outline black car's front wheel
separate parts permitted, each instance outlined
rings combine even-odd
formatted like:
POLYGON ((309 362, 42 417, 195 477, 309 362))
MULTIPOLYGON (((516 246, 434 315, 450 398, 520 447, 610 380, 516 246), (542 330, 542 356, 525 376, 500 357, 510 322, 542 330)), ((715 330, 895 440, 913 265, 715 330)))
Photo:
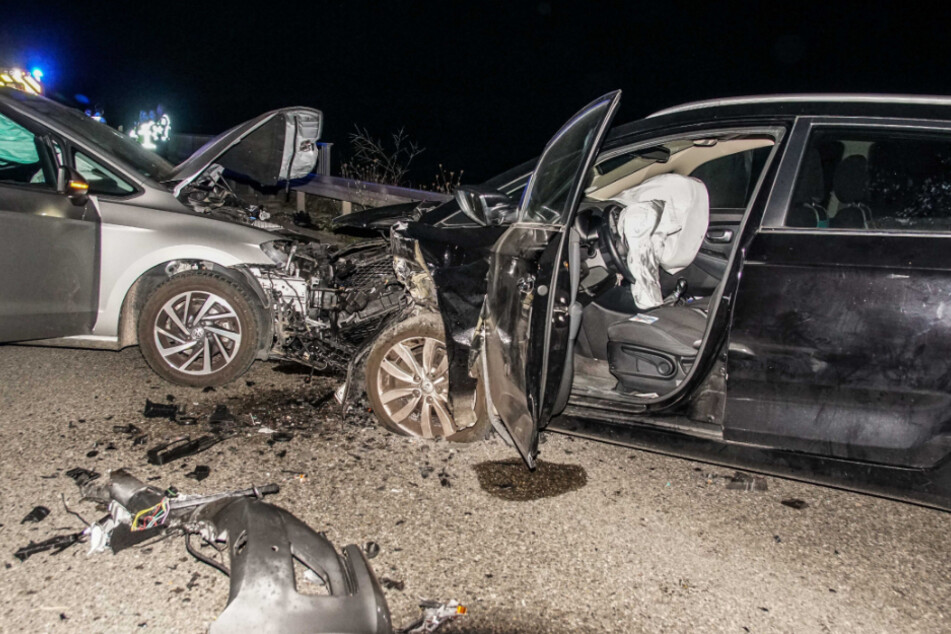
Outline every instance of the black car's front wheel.
POLYGON ((455 425, 448 396, 449 362, 446 349, 443 325, 437 315, 425 314, 402 321, 383 332, 374 344, 367 359, 366 376, 366 391, 372 408, 377 417, 386 428, 399 434, 464 442, 484 438, 488 428, 487 419, 477 405, 477 422, 472 426, 460 429, 455 425))
POLYGON ((217 386, 232 381, 247 371, 255 358, 262 325, 262 318, 249 291, 226 277, 210 271, 193 271, 174 276, 159 286, 147 299, 138 319, 138 340, 143 356, 155 372, 172 383, 196 387, 217 386))

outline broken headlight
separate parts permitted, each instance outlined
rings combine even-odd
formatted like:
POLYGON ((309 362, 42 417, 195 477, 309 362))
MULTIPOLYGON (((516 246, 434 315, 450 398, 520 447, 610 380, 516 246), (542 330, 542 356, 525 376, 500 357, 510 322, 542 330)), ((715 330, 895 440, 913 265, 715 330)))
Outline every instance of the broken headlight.
POLYGON ((262 250, 275 264, 282 267, 286 266, 289 259, 292 246, 290 242, 285 240, 277 240, 259 244, 262 250))

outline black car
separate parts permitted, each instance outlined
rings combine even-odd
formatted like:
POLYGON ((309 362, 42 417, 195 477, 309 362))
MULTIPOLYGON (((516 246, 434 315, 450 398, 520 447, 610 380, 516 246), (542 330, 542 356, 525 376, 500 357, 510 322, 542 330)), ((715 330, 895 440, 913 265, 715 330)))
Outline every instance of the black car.
MULTIPOLYGON (((361 358, 370 404, 385 425, 398 432, 463 440, 482 437, 491 425, 509 438, 530 467, 535 465, 541 428, 887 496, 951 509, 951 119, 951 98, 858 95, 780 96, 723 99, 672 108, 607 133, 621 96, 618 91, 594 101, 572 118, 548 144, 537 163, 513 170, 483 186, 460 188, 453 203, 343 218, 338 225, 388 227, 398 275, 415 300, 361 358), (660 304, 645 307, 634 298, 643 279, 631 274, 631 254, 636 246, 622 229, 625 195, 667 174, 704 185, 703 238, 686 266, 659 272, 660 304)), ((652 240, 667 212, 659 210, 652 240)))

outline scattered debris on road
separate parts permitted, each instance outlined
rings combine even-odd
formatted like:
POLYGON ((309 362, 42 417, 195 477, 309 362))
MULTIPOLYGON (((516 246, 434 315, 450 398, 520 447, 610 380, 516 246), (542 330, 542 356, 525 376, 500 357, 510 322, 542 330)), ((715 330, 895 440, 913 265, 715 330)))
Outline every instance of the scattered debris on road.
POLYGON ((790 498, 781 500, 781 504, 788 507, 792 508, 796 510, 801 510, 806 508, 810 505, 806 501, 796 498, 790 498))
POLYGON ((379 555, 381 550, 380 546, 375 542, 371 541, 364 544, 364 552, 368 559, 372 559, 379 555))
POLYGON ((226 405, 219 404, 215 408, 209 418, 209 423, 213 425, 224 424, 234 424, 236 421, 235 416, 231 413, 226 405))
POLYGON ((83 487, 90 482, 99 478, 100 474, 97 472, 85 469, 86 468, 77 467, 66 471, 66 475, 74 480, 77 485, 82 488, 83 487))
POLYGON ((405 582, 401 580, 394 580, 390 578, 386 577, 381 577, 380 582, 383 587, 387 589, 394 589, 399 591, 403 591, 405 587, 405 582))
POLYGON ((184 436, 156 445, 147 451, 148 462, 153 465, 163 465, 182 458, 200 453, 221 442, 225 437, 219 436, 205 435, 193 440, 188 436, 184 436))
MULTIPOLYGON (((112 550, 113 554, 149 540, 177 534, 185 536, 185 548, 193 557, 231 577, 228 605, 210 627, 210 633, 314 632, 419 634, 433 632, 467 611, 455 601, 444 603, 428 601, 419 604, 424 614, 408 627, 393 630, 383 588, 404 591, 404 582, 385 578, 377 579, 367 561, 380 553, 379 544, 368 541, 363 548, 350 544, 339 552, 323 533, 319 533, 286 510, 263 501, 263 496, 280 492, 277 484, 209 495, 186 495, 171 487, 163 491, 142 482, 123 469, 113 470, 105 482, 95 473, 78 467, 69 471, 85 498, 108 506, 109 515, 78 532, 30 543, 13 554, 22 562, 38 552, 51 551, 54 555, 88 538, 90 553, 112 550), (191 542, 195 535, 202 541, 197 549, 191 542)), ((211 469, 200 464, 185 477, 205 478, 211 469)), ((30 515, 46 517, 50 510, 38 506, 30 515)), ((199 576, 196 572, 188 584, 194 584, 199 576)))
POLYGON ((50 514, 50 510, 44 506, 36 506, 21 520, 20 524, 29 523, 38 523, 45 519, 50 514))
POLYGON ((51 550, 53 555, 59 554, 71 546, 82 541, 84 535, 84 531, 79 532, 55 536, 40 542, 34 542, 31 540, 28 545, 20 548, 14 553, 14 557, 24 563, 31 556, 35 554, 51 550))
POLYGON ((175 421, 176 417, 179 413, 179 408, 173 404, 156 403, 146 398, 146 403, 144 408, 143 415, 146 418, 164 418, 170 421, 175 421))
POLYGON ((728 481, 726 487, 729 490, 754 491, 762 492, 768 490, 768 485, 765 477, 752 475, 748 473, 737 471, 728 481))
POLYGON ((451 601, 447 603, 441 603, 434 601, 423 601, 419 604, 424 614, 416 621, 398 630, 398 634, 419 634, 435 632, 445 624, 467 613, 467 608, 456 601, 451 601))
POLYGON ((193 479, 197 481, 201 481, 209 477, 211 470, 209 466, 205 465, 196 465, 194 469, 190 472, 184 475, 187 478, 193 479))

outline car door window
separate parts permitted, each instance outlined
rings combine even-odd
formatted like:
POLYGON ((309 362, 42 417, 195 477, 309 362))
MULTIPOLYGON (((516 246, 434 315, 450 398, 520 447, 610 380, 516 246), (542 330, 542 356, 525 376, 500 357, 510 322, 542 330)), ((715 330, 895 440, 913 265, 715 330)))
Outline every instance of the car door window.
POLYGON ((812 134, 799 169, 791 204, 785 218, 785 226, 804 228, 924 232, 951 232, 951 134, 908 132, 894 129, 837 129, 833 130, 818 130, 812 134))
POLYGON ((36 135, 4 115, 0 114, 0 182, 22 185, 50 188, 55 181, 45 144, 36 135))
POLYGON ((611 107, 612 100, 608 98, 595 101, 565 125, 548 144, 524 193, 518 221, 548 224, 563 224, 571 212, 571 197, 582 170, 586 169, 586 160, 592 147, 598 141, 599 123, 605 119, 605 111, 611 107))
POLYGON ((135 192, 135 188, 112 171, 90 158, 82 152, 77 150, 74 154, 75 169, 82 175, 89 185, 89 192, 94 194, 122 196, 135 192))

